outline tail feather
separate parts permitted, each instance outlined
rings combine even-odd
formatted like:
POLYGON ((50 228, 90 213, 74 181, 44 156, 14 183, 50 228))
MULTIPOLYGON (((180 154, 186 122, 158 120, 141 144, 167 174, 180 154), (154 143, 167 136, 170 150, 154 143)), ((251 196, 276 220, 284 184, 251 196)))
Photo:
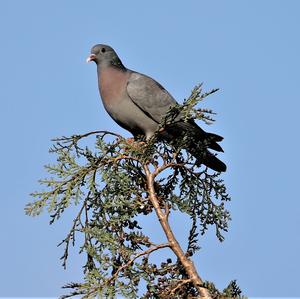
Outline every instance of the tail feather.
POLYGON ((199 144, 195 146, 190 145, 187 150, 196 158, 196 164, 200 166, 202 164, 218 172, 225 172, 227 168, 226 165, 207 149, 203 148, 203 145, 199 144))
MULTIPOLYGON (((208 153, 204 159, 203 159, 202 163, 206 166, 218 172, 225 172, 227 168, 225 164, 214 155, 209 152, 208 153)), ((197 162, 199 161, 201 164, 201 159, 200 162, 197 158, 197 162)))
POLYGON ((221 142, 223 139, 223 137, 219 135, 212 133, 206 133, 207 137, 211 139, 212 141, 217 142, 221 142))
POLYGON ((209 148, 219 152, 224 152, 222 148, 218 143, 214 142, 209 142, 207 146, 209 148))
POLYGON ((216 142, 221 142, 223 139, 223 137, 219 135, 212 133, 208 133, 206 132, 193 121, 189 121, 191 122, 181 122, 177 124, 188 133, 194 135, 194 138, 202 141, 207 147, 211 149, 219 152, 223 152, 223 151, 222 147, 216 142))
POLYGON ((173 142, 174 139, 181 138, 187 135, 191 137, 191 139, 185 148, 196 158, 198 166, 202 164, 218 172, 226 172, 226 165, 207 149, 211 149, 219 152, 223 152, 222 147, 217 143, 223 140, 223 137, 213 133, 207 133, 202 129, 193 121, 188 122, 184 122, 180 121, 169 126, 160 135, 168 142, 173 142))

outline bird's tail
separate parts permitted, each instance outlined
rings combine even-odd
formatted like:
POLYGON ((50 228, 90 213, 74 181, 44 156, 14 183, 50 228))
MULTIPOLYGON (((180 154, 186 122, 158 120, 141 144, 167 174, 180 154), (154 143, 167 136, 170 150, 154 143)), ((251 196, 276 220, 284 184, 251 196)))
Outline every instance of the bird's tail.
POLYGON ((219 152, 223 152, 222 147, 217 143, 223 140, 222 136, 212 133, 208 133, 203 130, 197 126, 196 135, 197 135, 195 145, 190 145, 188 150, 197 160, 197 164, 203 164, 208 167, 218 172, 226 172, 226 165, 220 160, 214 154, 209 151, 209 149, 219 152))
POLYGON ((223 151, 222 147, 216 142, 219 142, 223 140, 223 137, 220 136, 216 134, 203 132, 205 133, 203 137, 202 137, 206 144, 208 148, 212 149, 219 152, 223 152, 223 151))
POLYGON ((169 127, 163 136, 165 140, 170 141, 176 137, 184 137, 184 135, 189 135, 190 139, 187 143, 186 148, 189 153, 195 157, 197 161, 197 166, 202 164, 218 172, 226 172, 226 165, 220 160, 214 154, 209 151, 210 149, 219 152, 223 152, 222 147, 217 143, 223 140, 223 137, 216 134, 206 132, 193 122, 179 122, 169 127))
POLYGON ((204 154, 199 155, 196 154, 194 155, 197 160, 198 165, 199 164, 203 164, 209 168, 210 168, 218 172, 225 172, 227 167, 226 167, 225 163, 224 163, 213 154, 207 150, 206 151, 204 154))
POLYGON ((196 159, 196 164, 199 165, 203 164, 204 165, 218 172, 225 172, 226 170, 226 165, 207 149, 210 148, 219 151, 223 150, 222 149, 217 143, 212 143, 208 146, 205 141, 201 140, 199 140, 193 144, 190 144, 187 149, 190 154, 193 155, 196 159), (221 150, 218 149, 220 148, 221 150))

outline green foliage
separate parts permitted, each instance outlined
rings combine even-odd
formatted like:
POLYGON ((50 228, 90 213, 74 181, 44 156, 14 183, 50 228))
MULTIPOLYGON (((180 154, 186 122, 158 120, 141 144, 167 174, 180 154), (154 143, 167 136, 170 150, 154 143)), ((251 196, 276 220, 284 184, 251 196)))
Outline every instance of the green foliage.
MULTIPOLYGON (((71 290, 64 298, 79 295, 88 298, 98 296, 102 298, 114 298, 117 294, 129 298, 194 298, 200 294, 191 282, 184 267, 178 260, 174 261, 168 256, 169 243, 155 244, 144 233, 140 222, 142 218, 153 212, 154 208, 149 199, 149 193, 144 165, 154 170, 160 169, 155 182, 155 190, 161 208, 169 214, 176 210, 189 216, 191 220, 191 227, 187 242, 186 256, 191 257, 199 248, 199 233, 203 235, 210 226, 214 227, 217 237, 221 242, 224 238, 223 233, 227 231, 230 214, 225 208, 225 203, 230 200, 220 175, 195 164, 194 158, 183 150, 186 140, 185 138, 175 144, 167 144, 159 138, 159 133, 147 143, 127 140, 111 132, 98 131, 85 134, 58 138, 50 151, 57 156, 57 164, 45 166, 51 177, 39 181, 47 190, 31 194, 36 200, 25 207, 26 214, 33 216, 39 215, 46 208, 50 214, 51 224, 60 218, 67 207, 75 206, 78 210, 67 236, 59 245, 65 246, 62 261, 64 267, 66 267, 70 245, 75 246, 75 235, 84 235, 83 242, 80 246, 80 252, 86 254, 86 261, 84 267, 84 283, 71 283, 63 287, 71 290), (152 261, 151 254, 159 250, 165 250, 166 260, 159 264, 152 261), (94 138, 95 144, 93 148, 85 146, 94 138), (141 295, 141 285, 147 286, 141 295)), ((207 122, 212 122, 210 110, 194 108, 197 104, 214 91, 202 95, 201 84, 193 90, 191 97, 186 100, 182 106, 174 107, 162 122, 162 127, 168 125, 181 113, 188 119, 201 119, 207 122)), ((239 289, 233 281, 223 293, 230 297, 240 296, 239 289)))
POLYGON ((204 284, 210 292, 212 299, 223 299, 230 298, 243 299, 247 299, 247 297, 243 296, 242 297, 242 292, 240 288, 238 286, 236 282, 236 280, 232 280, 226 288, 221 292, 218 290, 212 282, 205 282, 204 284))

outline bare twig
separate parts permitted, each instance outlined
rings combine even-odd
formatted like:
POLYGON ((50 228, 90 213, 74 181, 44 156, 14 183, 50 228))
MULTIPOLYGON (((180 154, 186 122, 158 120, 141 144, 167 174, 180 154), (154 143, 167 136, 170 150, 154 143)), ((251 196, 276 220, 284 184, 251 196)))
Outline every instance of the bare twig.
POLYGON ((120 135, 113 132, 101 130, 102 131, 93 131, 83 134, 73 135, 70 137, 66 137, 64 136, 60 138, 55 138, 51 140, 54 141, 66 141, 75 139, 76 141, 76 142, 81 139, 87 137, 91 135, 97 134, 110 135, 117 137, 121 139, 123 139, 124 138, 120 135))

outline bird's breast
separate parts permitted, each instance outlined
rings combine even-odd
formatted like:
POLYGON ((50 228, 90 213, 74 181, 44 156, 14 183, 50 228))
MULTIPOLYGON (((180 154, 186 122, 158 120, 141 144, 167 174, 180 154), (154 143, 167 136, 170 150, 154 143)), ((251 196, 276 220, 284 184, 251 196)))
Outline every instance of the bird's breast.
POLYGON ((129 76, 128 72, 111 67, 104 69, 100 71, 99 78, 99 88, 100 94, 104 104, 105 108, 109 108, 111 105, 115 105, 119 102, 126 91, 127 84, 127 80, 129 76))
POLYGON ((133 135, 140 134, 144 134, 148 137, 151 137, 157 129, 157 123, 150 118, 132 101, 127 92, 127 86, 128 80, 131 74, 129 71, 124 71, 110 67, 100 71, 99 76, 99 90, 105 109, 114 120, 122 127, 130 131, 133 135))

